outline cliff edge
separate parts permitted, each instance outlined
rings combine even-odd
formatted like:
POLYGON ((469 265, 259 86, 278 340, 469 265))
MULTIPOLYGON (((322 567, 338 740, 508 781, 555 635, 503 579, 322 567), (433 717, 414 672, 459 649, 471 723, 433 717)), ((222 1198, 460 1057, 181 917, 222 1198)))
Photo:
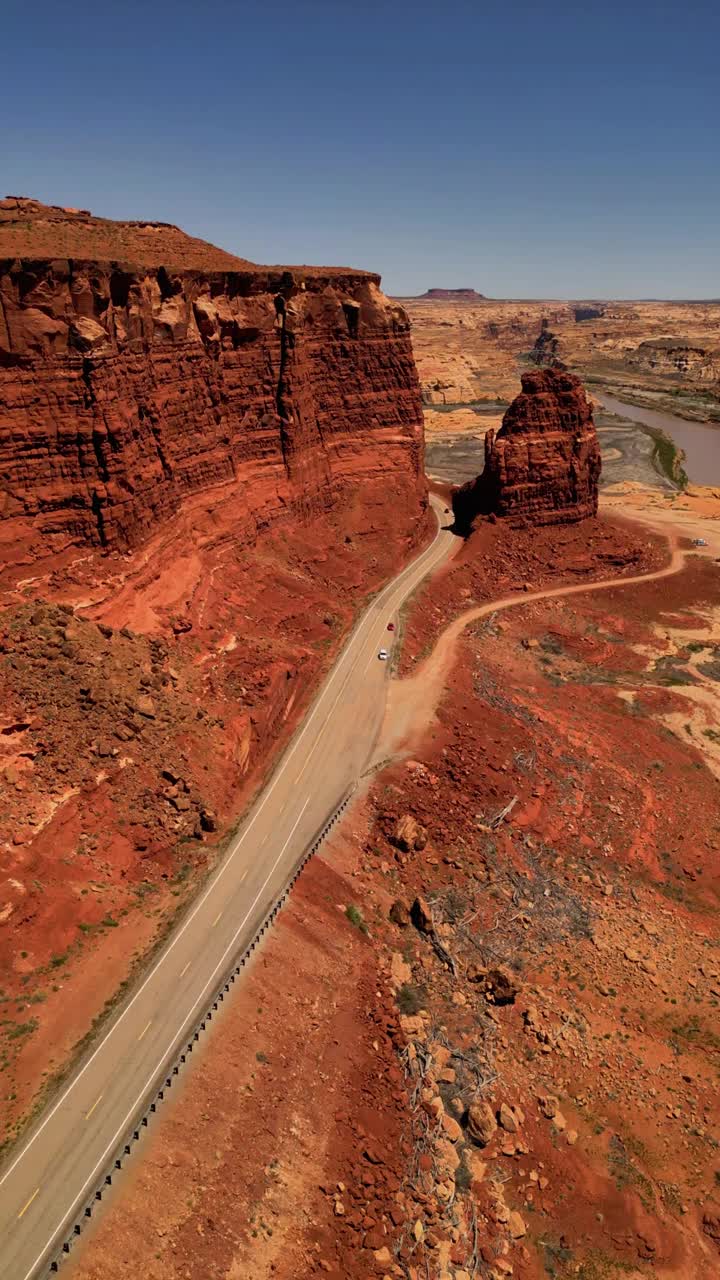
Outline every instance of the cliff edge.
POLYGON ((0 201, 0 543, 8 552, 22 543, 26 558, 77 543, 124 551, 140 544, 192 494, 230 485, 238 491, 238 534, 250 537, 282 514, 307 518, 333 504, 347 487, 382 481, 385 498, 412 529, 426 510, 421 399, 405 311, 381 292, 379 275, 344 268, 261 266, 233 256, 164 222, 119 222, 17 196, 0 201))

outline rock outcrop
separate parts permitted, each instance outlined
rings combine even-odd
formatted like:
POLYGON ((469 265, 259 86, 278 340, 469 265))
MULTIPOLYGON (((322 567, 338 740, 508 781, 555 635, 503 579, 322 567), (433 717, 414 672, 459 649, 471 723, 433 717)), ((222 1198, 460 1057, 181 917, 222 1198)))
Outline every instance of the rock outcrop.
POLYGON ((426 506, 420 393, 405 311, 382 294, 378 275, 341 268, 257 266, 161 223, 115 222, 78 210, 44 206, 33 200, 11 197, 0 202, 0 543, 5 548, 23 546, 25 559, 75 543, 124 550, 141 544, 191 495, 218 487, 237 489, 239 535, 249 537, 279 516, 309 517, 371 480, 383 485, 400 518, 415 528, 426 506))
POLYGON ((606 314, 606 310, 604 306, 576 306, 573 312, 576 323, 580 323, 603 318, 606 314))
POLYGON ((542 318, 540 331, 531 350, 528 354, 529 361, 541 367, 549 366, 553 367, 561 364, 559 357, 559 340, 556 334, 551 331, 549 321, 546 316, 542 318))
POLYGON ((522 374, 522 391, 507 409, 499 432, 489 431, 485 438, 485 468, 481 475, 453 493, 453 509, 458 530, 467 531, 478 514, 523 517, 536 524, 569 523, 597 514, 599 476, 602 464, 590 405, 580 380, 562 368, 555 367, 522 374))

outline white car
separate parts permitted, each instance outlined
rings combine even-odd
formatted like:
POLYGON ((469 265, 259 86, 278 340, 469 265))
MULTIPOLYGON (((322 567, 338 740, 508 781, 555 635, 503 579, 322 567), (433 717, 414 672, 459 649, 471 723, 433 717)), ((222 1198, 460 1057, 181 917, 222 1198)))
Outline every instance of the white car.
POLYGON ((378 659, 381 661, 386 661, 388 658, 388 653, 386 649, 381 649, 378 654, 378 659))
POLYGON ((706 540, 702 538, 694 538, 691 543, 695 546, 706 546, 708 545, 706 540))

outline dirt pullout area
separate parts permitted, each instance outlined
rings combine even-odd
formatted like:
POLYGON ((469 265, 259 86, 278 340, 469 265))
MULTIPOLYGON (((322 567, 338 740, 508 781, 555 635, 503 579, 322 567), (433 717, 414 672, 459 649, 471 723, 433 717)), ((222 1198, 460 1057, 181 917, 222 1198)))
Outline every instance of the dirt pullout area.
POLYGON ((198 887, 269 767, 271 753, 286 742, 363 603, 414 551, 411 514, 391 527, 385 494, 364 489, 335 509, 304 523, 277 524, 252 546, 237 546, 235 499, 195 499, 143 551, 122 558, 69 551, 34 568, 30 577, 7 569, 0 583, 0 978, 0 1091, 3 1099, 0 1144, 10 1142, 40 1094, 45 1092, 198 887))
MULTIPOLYGON (((720 652, 719 569, 709 560, 691 556, 684 571, 654 582, 529 603, 465 629, 431 728, 405 743, 405 756, 380 772, 322 857, 309 866, 262 957, 192 1074, 70 1270, 73 1280, 108 1280, 127 1274, 185 1278, 389 1277, 399 1280, 619 1279, 712 1280, 720 1264, 720 1183, 717 1010, 720 1000, 718 833, 714 805, 720 720, 715 653, 720 652)), ((429 643, 437 632, 432 589, 416 602, 412 623, 429 643)), ((480 574, 487 552, 481 535, 467 543, 465 559, 480 574)), ((442 600, 447 573, 435 583, 442 600)))

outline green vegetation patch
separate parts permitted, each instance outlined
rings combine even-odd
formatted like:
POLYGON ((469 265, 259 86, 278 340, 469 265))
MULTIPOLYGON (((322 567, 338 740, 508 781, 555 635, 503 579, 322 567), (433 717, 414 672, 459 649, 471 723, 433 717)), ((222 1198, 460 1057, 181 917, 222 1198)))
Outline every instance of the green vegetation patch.
POLYGON ((345 911, 346 917, 351 924, 365 934, 369 932, 368 927, 358 907, 354 904, 347 904, 345 911))
POLYGON ((638 1195, 645 1208, 649 1211, 653 1210, 655 1199, 654 1191, 650 1181, 637 1167, 630 1158, 628 1147, 618 1135, 614 1134, 610 1140, 608 1155, 609 1170, 618 1190, 622 1191, 628 1189, 634 1190, 638 1195))
POLYGON ((687 1051, 691 1048, 696 1047, 714 1052, 720 1052, 720 1035, 703 1023, 697 1015, 690 1015, 686 1020, 671 1027, 670 1045, 677 1054, 687 1051))
POLYGON ((36 1018, 32 1018, 26 1022, 12 1025, 7 1032, 8 1039, 15 1040, 25 1037, 35 1032, 39 1028, 39 1023, 36 1018))

